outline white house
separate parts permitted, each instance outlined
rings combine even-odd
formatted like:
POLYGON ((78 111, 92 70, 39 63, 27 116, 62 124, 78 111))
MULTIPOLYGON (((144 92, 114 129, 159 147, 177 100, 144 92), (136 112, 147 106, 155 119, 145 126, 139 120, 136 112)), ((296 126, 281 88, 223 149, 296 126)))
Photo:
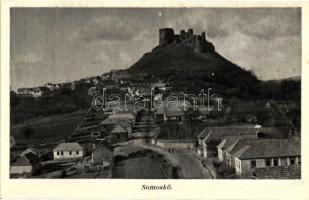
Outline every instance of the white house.
POLYGON ((249 142, 236 152, 232 155, 235 157, 235 164, 236 174, 241 175, 251 173, 253 169, 258 168, 262 168, 275 167, 295 165, 300 165, 301 160, 300 153, 301 152, 299 140, 285 139, 263 139, 261 140, 253 140, 249 142))
POLYGON ((84 150, 82 146, 78 143, 62 143, 58 145, 53 151, 54 156, 54 160, 69 159, 73 159, 82 158, 84 155, 84 150))

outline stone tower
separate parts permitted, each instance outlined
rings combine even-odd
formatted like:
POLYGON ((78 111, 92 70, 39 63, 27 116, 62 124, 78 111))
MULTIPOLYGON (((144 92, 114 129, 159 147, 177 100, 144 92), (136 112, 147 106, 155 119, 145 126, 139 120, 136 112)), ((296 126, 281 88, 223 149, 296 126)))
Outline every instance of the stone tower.
POLYGON ((175 40, 174 30, 171 28, 163 28, 165 29, 160 29, 159 32, 159 46, 165 46, 171 43, 175 40))

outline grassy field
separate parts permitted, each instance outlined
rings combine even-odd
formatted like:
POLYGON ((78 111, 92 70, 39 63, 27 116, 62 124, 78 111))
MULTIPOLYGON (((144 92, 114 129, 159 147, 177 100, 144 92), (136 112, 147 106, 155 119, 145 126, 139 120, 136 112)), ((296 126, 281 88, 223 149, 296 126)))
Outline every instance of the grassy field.
POLYGON ((136 179, 157 179, 176 178, 176 173, 177 172, 173 173, 173 166, 164 159, 162 155, 156 153, 150 150, 143 150, 132 153, 127 157, 119 156, 121 157, 116 157, 114 166, 113 171, 113 178, 136 179))
POLYGON ((14 136, 17 144, 36 144, 54 142, 61 140, 68 136, 72 134, 78 123, 82 119, 83 112, 79 111, 80 112, 76 112, 67 114, 56 115, 31 121, 29 124, 34 130, 33 134, 28 137, 22 132, 23 128, 28 125, 22 124, 12 126, 10 130, 10 134, 14 136))

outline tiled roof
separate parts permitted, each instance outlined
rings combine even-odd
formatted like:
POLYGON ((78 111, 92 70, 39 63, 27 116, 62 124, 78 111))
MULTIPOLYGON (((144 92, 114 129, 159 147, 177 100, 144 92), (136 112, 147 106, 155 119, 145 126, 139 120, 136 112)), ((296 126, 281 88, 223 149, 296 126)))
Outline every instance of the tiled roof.
POLYGON ((114 152, 113 148, 104 142, 101 143, 97 145, 92 153, 92 158, 94 162, 102 162, 100 161, 105 160, 109 161, 113 160, 114 152))
POLYGON ((110 119, 129 119, 134 120, 135 118, 132 113, 128 112, 121 112, 113 114, 107 117, 110 119))
POLYGON ((35 154, 35 155, 39 155, 40 153, 41 152, 37 149, 33 147, 30 147, 28 148, 21 153, 20 156, 22 156, 26 154, 31 152, 35 154))
POLYGON ((238 151, 247 145, 248 145, 251 140, 258 140, 255 138, 250 138, 238 137, 240 138, 236 138, 238 139, 228 147, 226 148, 226 152, 230 153, 231 155, 238 151))
POLYGON ((123 123, 130 124, 130 122, 131 120, 124 118, 107 118, 105 119, 99 124, 104 125, 110 125, 119 123, 123 123))
POLYGON ((286 139, 263 139, 259 140, 251 140, 248 144, 247 142, 248 148, 244 151, 235 153, 235 155, 234 156, 240 159, 260 158, 277 157, 279 157, 300 156, 300 141, 298 140, 286 139))
POLYGON ((113 128, 111 132, 112 133, 126 133, 127 132, 124 128, 117 124, 113 127, 113 128))
POLYGON ((62 143, 58 145, 54 150, 55 151, 65 151, 69 150, 73 151, 78 150, 83 150, 83 147, 78 143, 62 143))
POLYGON ((239 137, 240 136, 229 136, 225 137, 217 147, 218 148, 224 150, 231 146, 232 144, 236 142, 239 137))
POLYGON ((282 166, 274 167, 256 168, 255 171, 255 177, 258 179, 300 179, 301 177, 301 165, 292 165, 288 166, 282 166))
POLYGON ((39 158, 34 154, 30 152, 31 153, 28 153, 19 157, 16 162, 12 163, 12 166, 31 166, 35 165, 39 163, 39 158))
POLYGON ((184 116, 184 112, 182 110, 178 110, 174 109, 173 110, 165 108, 164 111, 165 116, 169 117, 184 116))
POLYGON ((157 139, 157 142, 170 143, 193 143, 195 142, 191 139, 187 139, 186 138, 182 139, 157 139))
POLYGON ((208 127, 205 127, 200 133, 198 136, 199 139, 204 139, 208 133, 209 129, 208 131, 208 127))
POLYGON ((258 127, 260 126, 252 125, 239 125, 235 126, 225 126, 211 127, 207 127, 202 130, 198 137, 200 138, 198 139, 205 139, 206 135, 209 139, 224 139, 225 137, 236 136, 240 136, 248 138, 257 138, 257 133, 260 128, 258 127), (212 132, 212 134, 210 135, 208 134, 212 132))

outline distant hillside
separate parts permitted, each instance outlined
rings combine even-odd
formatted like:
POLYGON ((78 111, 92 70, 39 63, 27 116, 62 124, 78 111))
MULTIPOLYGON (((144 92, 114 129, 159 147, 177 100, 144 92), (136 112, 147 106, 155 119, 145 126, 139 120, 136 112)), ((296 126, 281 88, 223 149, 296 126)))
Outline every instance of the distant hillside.
POLYGON ((162 35, 161 30, 160 31, 160 44, 150 52, 143 55, 141 59, 139 60, 129 68, 129 71, 144 71, 173 82, 177 82, 181 85, 179 82, 189 80, 195 83, 195 87, 204 87, 207 85, 216 85, 216 88, 229 88, 255 84, 258 82, 257 78, 251 73, 230 62, 215 51, 214 46, 206 40, 204 33, 200 35, 193 35, 193 31, 188 33, 182 33, 179 35, 174 35, 172 30, 168 39, 166 39, 168 34, 162 35))
POLYGON ((278 82, 285 81, 301 81, 301 76, 292 76, 294 77, 290 77, 281 79, 273 80, 278 82))

